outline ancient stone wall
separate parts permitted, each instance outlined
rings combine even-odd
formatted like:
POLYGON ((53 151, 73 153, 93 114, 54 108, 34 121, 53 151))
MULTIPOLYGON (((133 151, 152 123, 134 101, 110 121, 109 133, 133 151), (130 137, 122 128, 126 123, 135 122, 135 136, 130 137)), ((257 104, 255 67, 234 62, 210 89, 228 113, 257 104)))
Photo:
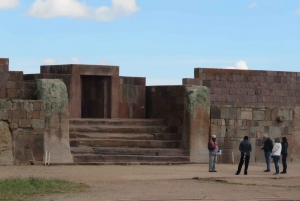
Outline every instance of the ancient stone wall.
POLYGON ((211 129, 210 134, 218 137, 219 148, 223 150, 223 156, 220 157, 222 163, 231 163, 232 161, 231 153, 234 152, 235 163, 238 163, 240 157, 239 144, 243 139, 244 136, 249 136, 249 140, 252 145, 252 151, 250 160, 253 162, 264 162, 264 155, 261 147, 263 144, 262 137, 264 133, 267 133, 272 140, 276 138, 287 137, 289 144, 289 153, 288 160, 298 160, 300 153, 292 147, 299 146, 300 142, 295 142, 295 138, 300 131, 300 127, 295 126, 294 119, 294 107, 271 107, 239 106, 211 106, 211 129))
POLYGON ((23 72, 21 71, 9 71, 9 60, 7 59, 0 59, 0 99, 33 99, 34 92, 35 90, 36 84, 31 82, 24 82, 23 79, 23 72))
POLYGON ((189 85, 206 86, 210 89, 211 99, 211 103, 214 105, 236 105, 241 106, 245 105, 262 106, 297 106, 300 102, 300 73, 294 72, 268 71, 243 70, 229 69, 220 69, 194 68, 194 79, 183 79, 183 85, 189 85))
POLYGON ((170 126, 170 132, 182 133, 182 125, 184 113, 184 104, 185 90, 185 86, 146 86, 146 118, 161 118, 166 120, 166 125, 170 126))
MULTIPOLYGON (((13 164, 18 165, 25 164, 34 163, 38 161, 43 161, 43 152, 44 126, 45 110, 43 101, 31 100, 0 100, 0 122, 8 123, 12 142, 6 142, 7 146, 11 143, 12 151, 14 159, 13 160, 13 164)), ((1 160, 1 153, 0 155, 0 162, 1 160)))
POLYGON ((143 77, 126 77, 120 76, 119 79, 119 118, 145 118, 146 88, 145 84, 147 80, 143 77))

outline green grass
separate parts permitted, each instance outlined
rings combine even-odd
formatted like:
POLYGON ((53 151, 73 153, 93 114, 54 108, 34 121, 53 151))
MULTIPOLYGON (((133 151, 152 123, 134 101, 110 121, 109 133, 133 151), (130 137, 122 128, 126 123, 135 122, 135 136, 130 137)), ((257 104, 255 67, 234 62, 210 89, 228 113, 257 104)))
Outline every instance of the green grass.
POLYGON ((87 185, 79 183, 75 183, 63 180, 57 179, 51 179, 37 178, 32 177, 28 178, 11 178, 0 180, 0 201, 13 201, 30 200, 34 200, 40 196, 58 193, 74 193, 81 192, 87 189, 88 187, 87 185))

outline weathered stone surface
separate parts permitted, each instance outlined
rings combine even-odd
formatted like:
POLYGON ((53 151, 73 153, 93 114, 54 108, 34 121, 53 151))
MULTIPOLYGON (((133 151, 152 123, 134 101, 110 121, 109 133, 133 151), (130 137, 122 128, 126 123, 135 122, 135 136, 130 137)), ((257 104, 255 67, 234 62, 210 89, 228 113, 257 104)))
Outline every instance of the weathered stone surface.
MULTIPOLYGON (((44 151, 51 151, 51 156, 50 163, 69 163, 73 162, 70 150, 69 139, 69 108, 67 90, 66 86, 61 80, 55 79, 43 79, 37 81, 37 95, 39 100, 44 100, 45 104, 45 125, 44 146, 44 151)), ((37 121, 36 123, 39 129, 42 123, 37 121)))
POLYGON ((221 108, 220 107, 212 106, 210 111, 211 113, 211 119, 221 119, 221 108))
POLYGON ((252 120, 252 112, 250 111, 241 111, 241 119, 250 120, 252 120))
POLYGON ((13 165, 13 161, 12 146, 12 139, 8 124, 6 122, 0 121, 0 165, 13 165))
POLYGON ((183 130, 182 144, 184 149, 190 150, 190 162, 208 162, 208 156, 207 145, 209 138, 210 116, 210 98, 209 91, 207 87, 192 86, 185 88, 186 92, 185 100, 184 105, 185 103, 185 110, 183 130))
POLYGON ((253 111, 253 120, 264 120, 265 118, 265 111, 255 110, 257 111, 253 111))
MULTIPOLYGON (((29 164, 30 161, 33 161, 33 147, 34 143, 33 142, 34 134, 32 129, 30 128, 19 128, 13 132, 14 150, 13 149, 14 157, 14 164, 17 165, 25 165, 29 164)), ((39 150, 40 153, 43 150, 39 150)))
POLYGON ((300 157, 299 153, 300 147, 300 107, 295 107, 294 109, 293 124, 292 139, 293 139, 292 143, 292 147, 291 160, 294 162, 300 162, 300 157))

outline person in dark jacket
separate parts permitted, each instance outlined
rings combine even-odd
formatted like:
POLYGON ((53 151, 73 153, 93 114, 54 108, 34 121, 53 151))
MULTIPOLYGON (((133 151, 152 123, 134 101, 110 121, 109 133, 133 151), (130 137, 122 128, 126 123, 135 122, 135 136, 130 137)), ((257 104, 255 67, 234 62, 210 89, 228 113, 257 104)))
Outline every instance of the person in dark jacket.
POLYGON ((288 153, 288 144, 287 139, 286 137, 282 137, 282 143, 281 141, 282 148, 281 152, 282 158, 283 171, 279 173, 284 174, 288 173, 286 172, 287 168, 287 164, 286 161, 288 153))
POLYGON ((263 150, 264 150, 265 158, 267 166, 267 169, 263 171, 266 172, 270 172, 270 159, 273 147, 273 141, 269 138, 267 134, 264 134, 263 137, 264 142, 264 146, 260 149, 263 150))
POLYGON ((241 156, 240 161, 236 175, 239 175, 243 165, 243 164, 245 160, 244 175, 246 175, 248 174, 248 168, 250 157, 250 152, 252 151, 252 147, 250 142, 248 140, 248 136, 245 136, 243 141, 241 142, 239 146, 239 150, 241 151, 241 156))
POLYGON ((218 172, 215 169, 216 160, 218 152, 219 152, 217 140, 216 142, 216 135, 212 135, 211 138, 212 139, 208 142, 209 158, 209 172, 218 172))

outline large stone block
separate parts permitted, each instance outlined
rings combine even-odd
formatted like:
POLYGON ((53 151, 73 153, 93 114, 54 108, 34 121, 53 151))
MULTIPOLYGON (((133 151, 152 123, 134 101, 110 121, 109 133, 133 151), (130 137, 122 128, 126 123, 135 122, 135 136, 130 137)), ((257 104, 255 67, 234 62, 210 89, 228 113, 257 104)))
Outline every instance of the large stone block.
POLYGON ((190 162, 208 162, 208 157, 207 144, 209 139, 210 117, 210 96, 208 88, 203 86, 191 86, 191 87, 185 87, 186 93, 184 104, 185 112, 184 119, 183 129, 182 144, 184 149, 190 150, 190 162))
POLYGON ((223 108, 221 108, 221 118, 224 119, 228 119, 229 117, 229 108, 227 107, 223 108))
POLYGON ((216 106, 212 106, 210 111, 211 117, 211 119, 221 119, 221 108, 216 106))
POLYGON ((8 124, 6 122, 0 121, 0 165, 13 165, 13 161, 12 144, 12 139, 8 124))
POLYGON ((33 145, 34 133, 32 129, 28 128, 19 128, 13 131, 14 151, 13 149, 14 155, 14 164, 17 165, 25 165, 30 163, 30 161, 33 161, 33 145))
POLYGON ((241 119, 244 120, 252 120, 252 112, 250 111, 241 111, 241 119))
MULTIPOLYGON (((55 79, 42 79, 37 81, 37 96, 39 100, 44 100, 45 104, 45 122, 44 147, 44 151, 50 151, 51 155, 50 163, 70 163, 74 161, 71 155, 69 141, 69 108, 67 90, 66 86, 61 80, 55 79)), ((33 120, 36 124, 37 128, 42 127, 42 123, 37 120, 33 120)), ((39 107, 35 104, 35 108, 39 107)))
POLYGON ((270 136, 268 136, 272 139, 279 138, 281 137, 281 128, 279 127, 269 127, 269 132, 270 136))
POLYGON ((253 113, 253 120, 264 120, 265 118, 265 111, 258 110, 254 110, 253 113))

